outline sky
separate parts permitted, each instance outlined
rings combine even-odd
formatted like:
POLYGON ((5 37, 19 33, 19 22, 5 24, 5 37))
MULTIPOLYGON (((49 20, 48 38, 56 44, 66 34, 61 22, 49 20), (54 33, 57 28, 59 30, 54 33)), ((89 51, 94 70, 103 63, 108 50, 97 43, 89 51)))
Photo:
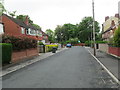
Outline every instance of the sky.
MULTIPOLYGON (((7 10, 11 12, 13 11, 17 11, 16 14, 17 15, 21 15, 19 14, 25 15, 29 15, 31 19, 36 24, 37 24, 42 27, 42 30, 45 31, 46 29, 50 29, 55 30, 56 26, 58 25, 62 25, 66 23, 77 24, 82 21, 83 18, 87 16, 92 16, 92 0, 4 0, 4 5, 6 9, 7 10)), ((117 12, 118 14, 118 3, 120 0, 94 0, 95 6, 95 20, 99 22, 101 27, 101 24, 105 21, 105 17, 108 16, 114 16, 117 12)))

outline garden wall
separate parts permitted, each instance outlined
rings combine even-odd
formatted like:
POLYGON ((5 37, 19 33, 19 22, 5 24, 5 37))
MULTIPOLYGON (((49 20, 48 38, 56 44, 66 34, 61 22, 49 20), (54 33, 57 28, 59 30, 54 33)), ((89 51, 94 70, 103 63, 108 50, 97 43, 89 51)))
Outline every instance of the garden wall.
POLYGON ((109 46, 109 50, 108 51, 109 53, 120 57, 120 47, 115 47, 109 46))
POLYGON ((16 51, 12 52, 12 61, 13 63, 16 62, 20 61, 24 59, 29 58, 33 56, 37 56, 39 53, 38 54, 38 49, 36 48, 31 48, 33 49, 28 49, 20 51, 16 51))
POLYGON ((99 50, 103 51, 104 52, 108 53, 108 44, 99 44, 99 50))

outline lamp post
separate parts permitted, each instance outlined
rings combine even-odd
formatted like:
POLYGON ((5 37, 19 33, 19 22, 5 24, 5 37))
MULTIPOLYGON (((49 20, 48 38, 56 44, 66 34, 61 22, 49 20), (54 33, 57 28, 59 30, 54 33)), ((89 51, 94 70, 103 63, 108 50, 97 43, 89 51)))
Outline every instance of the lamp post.
POLYGON ((92 4, 93 14, 93 36, 94 48, 94 56, 96 56, 96 51, 95 38, 95 20, 94 7, 94 0, 92 0, 92 4))

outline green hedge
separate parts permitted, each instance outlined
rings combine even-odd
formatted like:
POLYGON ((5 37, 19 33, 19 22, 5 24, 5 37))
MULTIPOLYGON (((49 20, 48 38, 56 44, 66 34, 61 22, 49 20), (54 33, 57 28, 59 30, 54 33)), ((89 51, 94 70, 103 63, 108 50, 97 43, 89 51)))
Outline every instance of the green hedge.
POLYGON ((12 49, 15 51, 18 51, 27 49, 32 48, 36 48, 37 46, 37 40, 35 40, 35 39, 31 37, 29 38, 26 36, 13 36, 7 35, 3 35, 2 38, 2 43, 11 43, 13 47, 12 49))
MULTIPOLYGON (((95 42, 91 41, 86 41, 85 44, 87 46, 89 46, 95 42)), ((109 43, 106 41, 95 41, 96 44, 109 43)))
MULTIPOLYGON (((12 56, 12 44, 8 44, 8 43, 0 43, 0 47, 2 47, 2 52, 0 52, 0 55, 2 56, 2 61, 1 62, 2 64, 5 64, 5 63, 10 63, 11 60, 11 56, 12 56)), ((1 49, 1 48, 0 49, 1 49)))
POLYGON ((51 52, 53 47, 59 48, 58 47, 58 45, 45 45, 46 51, 47 52, 51 52))
POLYGON ((43 42, 39 42, 38 45, 44 45, 43 42))
POLYGON ((113 39, 114 41, 113 42, 114 46, 119 47, 120 47, 120 25, 117 30, 116 28, 113 39))

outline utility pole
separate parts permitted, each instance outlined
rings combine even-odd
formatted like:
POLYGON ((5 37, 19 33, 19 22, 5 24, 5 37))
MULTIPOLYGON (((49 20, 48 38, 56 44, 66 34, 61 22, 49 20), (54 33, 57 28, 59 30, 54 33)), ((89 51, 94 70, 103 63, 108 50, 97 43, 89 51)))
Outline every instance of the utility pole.
POLYGON ((93 36, 94 48, 94 56, 96 56, 96 50, 95 37, 95 20, 94 7, 94 0, 92 0, 92 4, 93 14, 93 36))
POLYGON ((118 27, 120 24, 120 0, 118 3, 118 12, 119 16, 118 21, 118 27))

